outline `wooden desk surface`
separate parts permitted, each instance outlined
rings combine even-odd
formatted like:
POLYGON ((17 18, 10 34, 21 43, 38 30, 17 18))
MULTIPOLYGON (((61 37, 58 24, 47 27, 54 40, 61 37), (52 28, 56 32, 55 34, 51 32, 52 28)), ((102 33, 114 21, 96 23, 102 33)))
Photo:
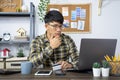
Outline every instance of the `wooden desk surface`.
POLYGON ((71 72, 67 72, 65 76, 57 76, 54 74, 49 75, 51 76, 36 76, 34 75, 35 71, 32 71, 32 74, 27 75, 23 75, 20 73, 5 75, 1 75, 0 73, 0 80, 120 80, 120 77, 111 76, 107 78, 100 77, 98 78, 94 78, 92 74, 86 73, 71 72))

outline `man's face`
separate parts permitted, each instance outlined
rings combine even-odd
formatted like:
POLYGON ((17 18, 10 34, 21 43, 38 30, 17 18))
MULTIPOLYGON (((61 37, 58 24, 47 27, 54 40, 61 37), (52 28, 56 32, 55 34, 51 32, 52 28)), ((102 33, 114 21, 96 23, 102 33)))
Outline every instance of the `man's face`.
POLYGON ((62 28, 62 24, 59 23, 54 21, 55 22, 51 22, 46 24, 45 25, 47 32, 47 34, 51 36, 51 35, 55 37, 56 36, 60 36, 61 34, 62 28))

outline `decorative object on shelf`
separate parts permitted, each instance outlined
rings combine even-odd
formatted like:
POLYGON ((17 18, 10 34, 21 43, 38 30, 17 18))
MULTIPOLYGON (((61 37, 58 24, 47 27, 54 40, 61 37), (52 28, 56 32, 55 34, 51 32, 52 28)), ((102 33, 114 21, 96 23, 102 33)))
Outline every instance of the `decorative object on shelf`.
POLYGON ((103 60, 102 63, 102 76, 105 77, 109 77, 109 73, 110 69, 109 62, 105 60, 103 60))
POLYGON ((38 6, 38 10, 39 10, 38 14, 41 21, 43 21, 43 19, 46 13, 48 5, 50 2, 50 0, 40 0, 40 2, 38 6))
POLYGON ((17 7, 19 8, 16 8, 16 12, 21 12, 21 8, 17 7))
POLYGON ((2 41, 2 38, 0 36, 0 41, 2 41))
POLYGON ((20 48, 17 54, 17 57, 24 57, 24 53, 22 48, 20 48))
POLYGON ((3 36, 3 40, 8 41, 12 38, 11 37, 10 33, 4 33, 3 36))
POLYGON ((21 10, 23 12, 28 12, 28 7, 26 5, 22 5, 21 10))
POLYGON ((7 48, 6 48, 0 51, 0 57, 4 58, 9 57, 9 52, 11 51, 7 48))
POLYGON ((0 11, 3 12, 16 12, 16 8, 19 7, 21 7, 21 4, 22 0, 0 0, 0 11))
POLYGON ((100 77, 101 70, 100 66, 101 67, 100 63, 96 62, 92 64, 94 65, 92 66, 93 68, 93 76, 96 77, 100 77))
POLYGON ((17 40, 28 40, 28 38, 26 34, 27 31, 25 29, 21 28, 20 27, 17 31, 17 36, 13 37, 17 40))
POLYGON ((17 31, 17 35, 21 37, 24 36, 26 36, 26 30, 22 28, 19 28, 17 31))
POLYGON ((98 16, 102 15, 101 14, 101 10, 102 4, 102 0, 98 0, 98 16))

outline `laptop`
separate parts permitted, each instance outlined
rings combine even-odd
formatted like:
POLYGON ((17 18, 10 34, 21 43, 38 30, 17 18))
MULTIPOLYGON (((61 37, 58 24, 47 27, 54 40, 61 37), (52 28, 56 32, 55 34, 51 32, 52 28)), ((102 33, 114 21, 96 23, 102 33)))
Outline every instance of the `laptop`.
POLYGON ((83 38, 85 39, 81 39, 81 43, 79 56, 79 60, 78 65, 79 71, 90 71, 92 70, 92 66, 94 62, 100 62, 100 64, 102 60, 105 60, 104 56, 106 55, 110 56, 114 56, 116 48, 117 39, 93 39, 89 38, 91 39, 87 38, 83 38))

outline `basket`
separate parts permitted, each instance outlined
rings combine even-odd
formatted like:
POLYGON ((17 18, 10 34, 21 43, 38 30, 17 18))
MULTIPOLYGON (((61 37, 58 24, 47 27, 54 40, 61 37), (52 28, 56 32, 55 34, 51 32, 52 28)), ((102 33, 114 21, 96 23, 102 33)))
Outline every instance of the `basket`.
POLYGON ((120 76, 120 61, 110 61, 109 63, 111 67, 110 75, 111 73, 111 75, 120 76))

